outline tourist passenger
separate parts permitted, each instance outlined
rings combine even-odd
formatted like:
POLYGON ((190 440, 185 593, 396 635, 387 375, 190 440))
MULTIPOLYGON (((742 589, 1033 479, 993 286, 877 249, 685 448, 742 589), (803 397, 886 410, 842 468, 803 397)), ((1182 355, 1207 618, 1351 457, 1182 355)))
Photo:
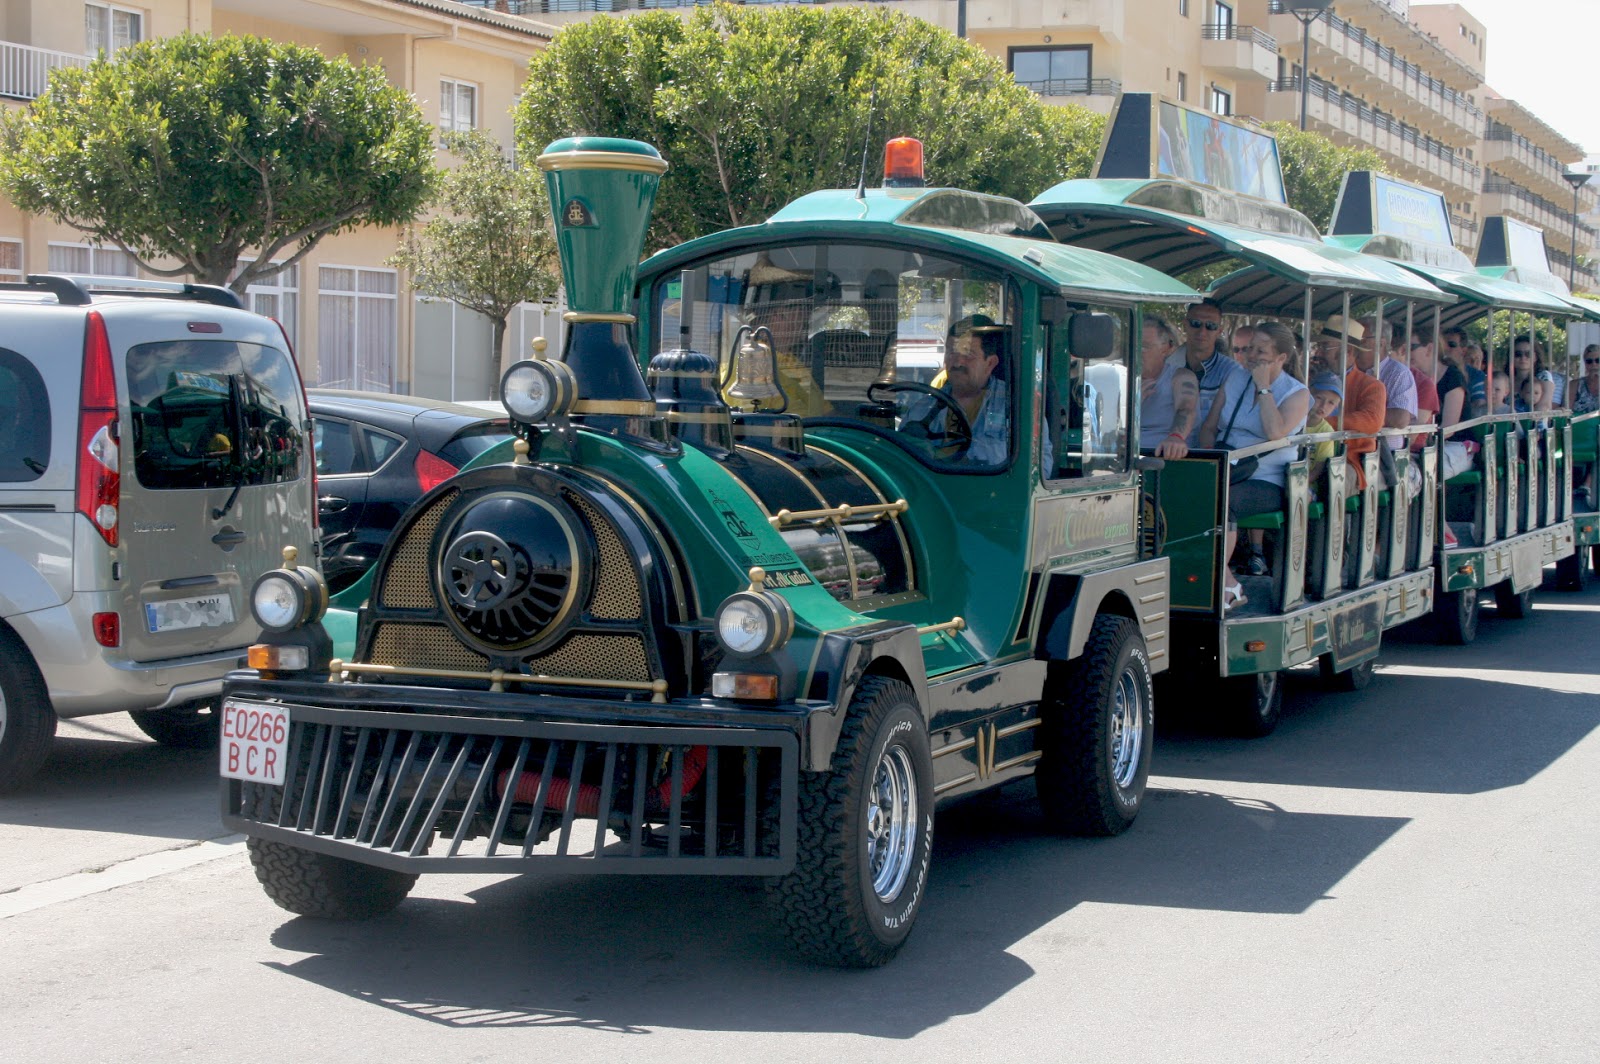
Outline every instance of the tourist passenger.
POLYGON ((1353 490, 1361 490, 1367 485, 1361 456, 1375 451, 1377 444, 1373 434, 1383 427, 1386 410, 1386 394, 1383 384, 1357 366, 1354 353, 1366 334, 1361 321, 1351 321, 1347 324, 1342 316, 1334 315, 1328 319, 1313 350, 1311 365, 1313 376, 1323 373, 1338 374, 1341 341, 1347 341, 1350 351, 1350 362, 1343 384, 1343 401, 1332 423, 1339 430, 1364 434, 1364 437, 1344 441, 1346 460, 1353 474, 1353 490))
POLYGON ((1550 410, 1557 400, 1553 373, 1545 368, 1532 340, 1527 336, 1515 338, 1513 344, 1511 368, 1514 398, 1526 407, 1526 412, 1541 412, 1550 410))
POLYGON ((1166 321, 1155 317, 1144 319, 1141 373, 1141 448, 1153 451, 1157 457, 1175 459, 1185 457, 1189 451, 1188 440, 1195 428, 1199 391, 1196 375, 1188 369, 1182 356, 1178 354, 1176 333, 1166 321))
MULTIPOLYGON (((1313 377, 1309 386, 1312 402, 1305 430, 1306 435, 1328 434, 1334 432, 1332 421, 1337 415, 1343 398, 1343 386, 1334 372, 1321 372, 1313 377)), ((1330 440, 1313 443, 1309 456, 1308 478, 1314 493, 1318 491, 1323 469, 1336 452, 1336 444, 1330 440)))
MULTIPOLYGON (((1445 430, 1461 421, 1467 411, 1469 390, 1466 377, 1458 366, 1446 359, 1439 358, 1433 345, 1419 341, 1412 346, 1413 369, 1424 373, 1434 378, 1439 403, 1438 422, 1446 437, 1442 450, 1441 479, 1447 480, 1470 468, 1472 448, 1467 442, 1449 439, 1449 434, 1445 430)), ((1451 337, 1448 331, 1445 335, 1446 351, 1450 350, 1451 337)), ((1414 339, 1420 341, 1426 338, 1419 333, 1414 339)))
MULTIPOLYGON (((1406 366, 1390 356, 1390 333, 1380 318, 1368 317, 1365 321, 1367 342, 1357 348, 1357 364, 1364 371, 1375 374, 1385 388, 1386 400, 1384 428, 1405 428, 1411 425, 1418 412, 1415 380, 1406 366)), ((1392 451, 1405 447, 1404 437, 1390 437, 1387 442, 1392 451)))
POLYGON ((1233 330, 1229 338, 1229 350, 1232 358, 1242 366, 1248 368, 1251 345, 1255 334, 1255 328, 1248 324, 1242 324, 1233 330))
MULTIPOLYGON (((1303 430, 1311 401, 1306 387, 1285 370, 1298 355, 1292 331, 1278 322, 1258 323, 1252 344, 1250 372, 1230 375, 1198 434, 1202 446, 1236 450, 1285 439, 1303 430)), ((1257 466, 1248 478, 1230 486, 1227 556, 1231 557, 1236 538, 1236 518, 1285 508, 1285 469, 1295 456, 1294 447, 1284 447, 1257 455, 1257 466)), ((1225 579, 1223 602, 1224 610, 1244 602, 1243 589, 1230 568, 1225 579)), ((1260 567, 1265 572, 1264 557, 1260 567)))
POLYGON ((1184 321, 1186 341, 1179 349, 1189 370, 1194 373, 1199 383, 1196 431, 1190 442, 1192 447, 1196 442, 1199 425, 1204 422, 1222 386, 1236 375, 1243 377, 1247 375, 1221 343, 1222 313, 1219 305, 1209 299, 1188 306, 1184 321))
POLYGON ((1575 387, 1571 409, 1573 414, 1586 413, 1600 409, 1600 343, 1591 343, 1585 347, 1582 357, 1583 376, 1579 379, 1575 387))

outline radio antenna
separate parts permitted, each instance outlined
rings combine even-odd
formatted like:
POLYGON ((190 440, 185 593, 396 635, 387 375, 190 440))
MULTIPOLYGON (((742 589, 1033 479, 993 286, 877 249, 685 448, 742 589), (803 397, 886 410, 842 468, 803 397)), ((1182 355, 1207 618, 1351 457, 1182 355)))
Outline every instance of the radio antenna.
POLYGON ((875 107, 876 79, 870 97, 866 135, 864 139, 856 197, 860 200, 865 200, 869 153, 872 142, 872 130, 875 107))

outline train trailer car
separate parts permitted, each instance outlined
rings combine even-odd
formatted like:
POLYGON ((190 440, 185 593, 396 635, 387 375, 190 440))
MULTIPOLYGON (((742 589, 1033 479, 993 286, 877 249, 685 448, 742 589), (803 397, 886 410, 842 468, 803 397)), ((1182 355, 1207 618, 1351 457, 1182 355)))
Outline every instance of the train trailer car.
POLYGON ((663 159, 640 142, 577 137, 544 151, 570 312, 561 358, 515 364, 501 391, 518 435, 428 493, 404 516, 376 566, 341 601, 364 600, 358 611, 331 609, 316 571, 289 563, 256 585, 254 610, 268 633, 225 689, 223 820, 247 836, 255 870, 269 896, 295 913, 351 919, 394 909, 424 871, 765 876, 776 913, 801 953, 838 966, 882 965, 906 941, 925 897, 937 803, 1032 774, 1049 823, 1065 832, 1108 836, 1130 825, 1144 800, 1153 731, 1152 676, 1168 667, 1169 560, 1151 549, 1136 428, 1140 306, 1194 301, 1195 290, 1127 260, 1052 242, 1039 218, 1019 202, 921 185, 919 145, 894 145, 887 188, 812 193, 763 224, 713 235, 637 263, 663 159))

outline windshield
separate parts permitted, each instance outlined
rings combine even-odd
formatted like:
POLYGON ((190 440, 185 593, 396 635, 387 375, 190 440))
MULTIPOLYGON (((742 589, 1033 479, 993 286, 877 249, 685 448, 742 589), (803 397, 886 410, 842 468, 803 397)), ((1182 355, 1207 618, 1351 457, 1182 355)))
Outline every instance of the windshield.
POLYGON ((299 479, 305 417, 296 372, 284 352, 262 345, 224 341, 187 340, 140 345, 129 350, 127 364, 134 439, 135 473, 142 486, 158 489, 188 489, 258 485, 299 479))
POLYGON ((735 411, 788 411, 815 423, 859 426, 888 436, 926 462, 955 471, 985 471, 1005 467, 1013 451, 1016 297, 999 273, 915 250, 854 244, 818 243, 745 251, 660 280, 654 290, 656 332, 650 354, 687 346, 718 358, 724 378, 723 395, 735 411), (775 352, 775 364, 767 363, 763 347, 775 352), (755 357, 734 356, 756 346, 755 357))

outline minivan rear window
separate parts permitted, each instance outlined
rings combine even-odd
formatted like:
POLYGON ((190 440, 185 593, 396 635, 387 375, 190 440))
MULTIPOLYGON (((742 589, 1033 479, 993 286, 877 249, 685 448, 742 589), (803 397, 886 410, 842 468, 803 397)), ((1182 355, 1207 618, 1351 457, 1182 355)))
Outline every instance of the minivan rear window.
POLYGON ((296 372, 286 353, 267 346, 229 341, 184 340, 146 344, 131 348, 126 359, 132 412, 136 476, 141 484, 152 489, 189 489, 259 485, 298 480, 305 441, 302 427, 306 421, 296 372))
POLYGON ((33 364, 15 351, 0 347, 0 483, 22 483, 38 479, 48 466, 50 453, 50 406, 42 377, 33 364))

